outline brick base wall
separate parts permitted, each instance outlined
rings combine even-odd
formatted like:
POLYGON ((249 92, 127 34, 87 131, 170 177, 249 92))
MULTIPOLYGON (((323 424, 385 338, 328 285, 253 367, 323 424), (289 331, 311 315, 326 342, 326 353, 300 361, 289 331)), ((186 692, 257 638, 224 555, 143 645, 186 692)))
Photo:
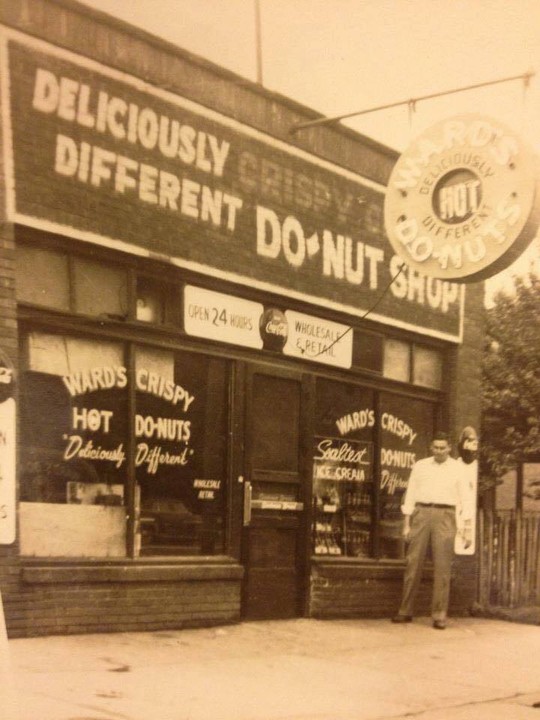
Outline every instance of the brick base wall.
MULTIPOLYGON (((374 567, 319 563, 314 566, 311 578, 311 591, 309 616, 319 618, 356 617, 390 617, 396 613, 400 605, 404 568, 402 564, 374 567)), ((454 560, 449 614, 455 616, 467 616, 474 603, 476 595, 476 560, 472 558, 459 558, 454 560)), ((428 617, 431 613, 431 596, 433 577, 432 569, 428 566, 425 570, 416 605, 416 615, 428 617)))
MULTIPOLYGON (((148 579, 144 581, 136 581, 137 572, 128 572, 127 581, 110 582, 105 572, 100 582, 97 573, 95 581, 80 581, 76 571, 71 583, 68 576, 56 578, 54 572, 21 568, 18 593, 4 597, 4 608, 8 633, 10 638, 47 635, 180 629, 238 622, 240 618, 240 593, 242 570, 237 566, 223 568, 218 579, 212 577, 214 573, 198 565, 197 578, 176 581, 148 579)), ((174 574, 183 575, 181 569, 175 567, 174 574)), ((191 575, 194 568, 188 568, 191 575)))
POLYGON ((469 615, 477 599, 478 565, 478 556, 457 556, 454 561, 453 566, 449 614, 459 616, 469 615))

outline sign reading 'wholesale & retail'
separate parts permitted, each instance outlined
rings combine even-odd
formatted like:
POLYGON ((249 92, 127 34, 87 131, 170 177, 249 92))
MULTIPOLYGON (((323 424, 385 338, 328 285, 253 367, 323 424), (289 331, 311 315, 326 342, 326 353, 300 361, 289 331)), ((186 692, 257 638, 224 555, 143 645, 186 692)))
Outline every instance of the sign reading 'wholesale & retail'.
POLYGON ((359 316, 378 303, 370 319, 448 340, 460 341, 463 295, 457 283, 426 277, 411 266, 400 271, 402 260, 388 242, 384 230, 384 186, 177 95, 83 57, 6 29, 1 32, 6 164, 8 169, 8 217, 11 221, 144 256, 159 258, 190 270, 359 316))

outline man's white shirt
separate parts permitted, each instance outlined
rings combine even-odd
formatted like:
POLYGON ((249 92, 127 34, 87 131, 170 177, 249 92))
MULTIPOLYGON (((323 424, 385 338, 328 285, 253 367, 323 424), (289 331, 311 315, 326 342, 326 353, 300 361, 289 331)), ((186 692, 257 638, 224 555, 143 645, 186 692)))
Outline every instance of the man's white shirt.
POLYGON ((471 517, 472 509, 468 507, 470 503, 468 489, 468 477, 463 464, 450 457, 441 463, 436 462, 434 457, 429 457, 416 462, 412 469, 401 510, 404 515, 411 515, 415 508, 416 503, 432 503, 455 506, 458 528, 467 519, 471 517))

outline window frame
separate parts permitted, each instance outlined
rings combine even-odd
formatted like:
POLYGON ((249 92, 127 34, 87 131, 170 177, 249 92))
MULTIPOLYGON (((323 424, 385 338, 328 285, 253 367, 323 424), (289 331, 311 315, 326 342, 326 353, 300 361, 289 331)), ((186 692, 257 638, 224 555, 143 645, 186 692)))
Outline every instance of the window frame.
MULTIPOLYGON (((230 437, 233 427, 241 433, 242 423, 239 410, 242 403, 242 390, 237 384, 238 370, 245 362, 268 363, 288 369, 295 368, 304 373, 311 383, 324 378, 373 390, 376 406, 381 391, 394 392, 405 399, 409 397, 426 401, 433 405, 435 417, 440 421, 447 409, 447 388, 436 389, 388 378, 380 371, 355 365, 349 371, 311 363, 308 367, 302 361, 207 340, 203 341, 185 334, 182 321, 178 325, 150 323, 136 319, 136 292, 138 276, 167 282, 168 286, 177 288, 176 297, 181 302, 183 284, 194 284, 209 288, 211 281, 174 266, 123 254, 111 249, 77 244, 67 238, 50 236, 23 228, 15 228, 25 235, 15 243, 39 244, 54 250, 60 249, 68 255, 75 254, 121 265, 128 273, 128 316, 125 320, 84 316, 23 302, 18 303, 18 317, 21 340, 26 331, 39 329, 44 331, 69 333, 100 339, 112 339, 126 343, 131 349, 137 344, 145 344, 153 347, 191 352, 227 359, 229 388, 228 431, 230 437)), ((227 497, 225 501, 225 557, 237 556, 240 549, 241 511, 241 496, 234 480, 240 470, 239 450, 229 447, 227 462, 227 497)), ((423 345, 441 352, 444 372, 450 350, 450 345, 435 340, 417 339, 397 329, 390 336, 368 322, 357 329, 362 333, 380 338, 385 342, 388 338, 408 342, 411 355, 411 373, 413 345, 423 345)), ((276 298, 264 296, 246 287, 244 296, 268 303, 280 304, 276 298)), ((217 279, 214 287, 220 291, 231 292, 231 288, 217 279)), ((305 478, 306 492, 311 494, 311 478, 308 473, 305 478)), ((379 475, 378 460, 379 452, 375 452, 375 474, 379 475)), ((375 552, 366 562, 378 562, 379 558, 375 552)), ((311 533, 311 519, 309 511, 305 517, 311 533)), ((380 446, 380 436, 374 439, 376 451, 380 446)), ((137 559, 131 546, 128 559, 137 559)), ((188 556, 174 556, 183 563, 188 556)), ((377 548, 377 527, 373 546, 377 548)), ((189 556, 194 560, 202 560, 201 556, 189 556)), ((357 327, 351 318, 353 331, 357 327)), ((134 531, 127 536, 134 538, 134 531)), ((378 482, 374 486, 378 494, 378 482)), ((378 498, 374 504, 378 509, 378 498)), ((133 523, 133 512, 129 520, 133 523)), ((361 559, 349 558, 357 562, 361 559)))
MULTIPOLYGON (((85 333, 62 321, 51 324, 46 322, 38 323, 25 321, 21 321, 20 336, 21 380, 24 372, 32 372, 29 362, 28 344, 31 333, 35 332, 99 343, 100 341, 113 342, 121 347, 128 378, 126 402, 125 433, 126 463, 124 485, 124 504, 126 519, 126 532, 125 555, 109 556, 114 560, 148 560, 165 557, 183 561, 190 558, 202 560, 208 553, 168 553, 164 555, 140 553, 137 543, 138 524, 136 495, 137 479, 135 460, 137 439, 135 429, 135 418, 137 411, 137 405, 135 375, 135 355, 138 348, 145 347, 164 350, 174 353, 187 353, 192 356, 208 357, 222 362, 224 374, 223 380, 225 393, 228 402, 223 411, 225 415, 223 432, 228 439, 231 433, 233 411, 230 400, 232 390, 233 368, 231 360, 220 355, 184 347, 180 338, 174 343, 161 344, 139 337, 126 337, 124 333, 104 333, 102 327, 94 327, 93 332, 85 333)), ((229 544, 231 516, 231 451, 229 444, 225 441, 223 464, 223 484, 220 510, 222 546, 214 554, 208 555, 213 559, 229 555, 229 544)), ((82 560, 92 559, 91 555, 65 555, 51 556, 55 561, 67 557, 82 560)), ((23 443, 19 440, 18 454, 23 453, 23 443)), ((27 555, 27 559, 41 556, 27 555)), ((95 559, 106 559, 98 555, 95 559)), ((24 391, 20 386, 19 394, 24 391)))

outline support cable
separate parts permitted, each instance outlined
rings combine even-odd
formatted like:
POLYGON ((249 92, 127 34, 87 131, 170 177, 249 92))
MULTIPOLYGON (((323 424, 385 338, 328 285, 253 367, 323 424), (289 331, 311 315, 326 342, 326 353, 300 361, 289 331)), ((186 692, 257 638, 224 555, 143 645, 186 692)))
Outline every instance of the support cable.
MULTIPOLYGON (((406 266, 406 263, 402 263, 399 268, 398 272, 393 276, 376 301, 360 318, 361 321, 366 318, 369 314, 373 312, 383 299, 391 286, 399 276, 406 266)), ((310 354, 303 352, 311 358, 315 358, 326 352, 335 345, 353 329, 351 325, 331 343, 320 351, 314 354, 310 354)))

